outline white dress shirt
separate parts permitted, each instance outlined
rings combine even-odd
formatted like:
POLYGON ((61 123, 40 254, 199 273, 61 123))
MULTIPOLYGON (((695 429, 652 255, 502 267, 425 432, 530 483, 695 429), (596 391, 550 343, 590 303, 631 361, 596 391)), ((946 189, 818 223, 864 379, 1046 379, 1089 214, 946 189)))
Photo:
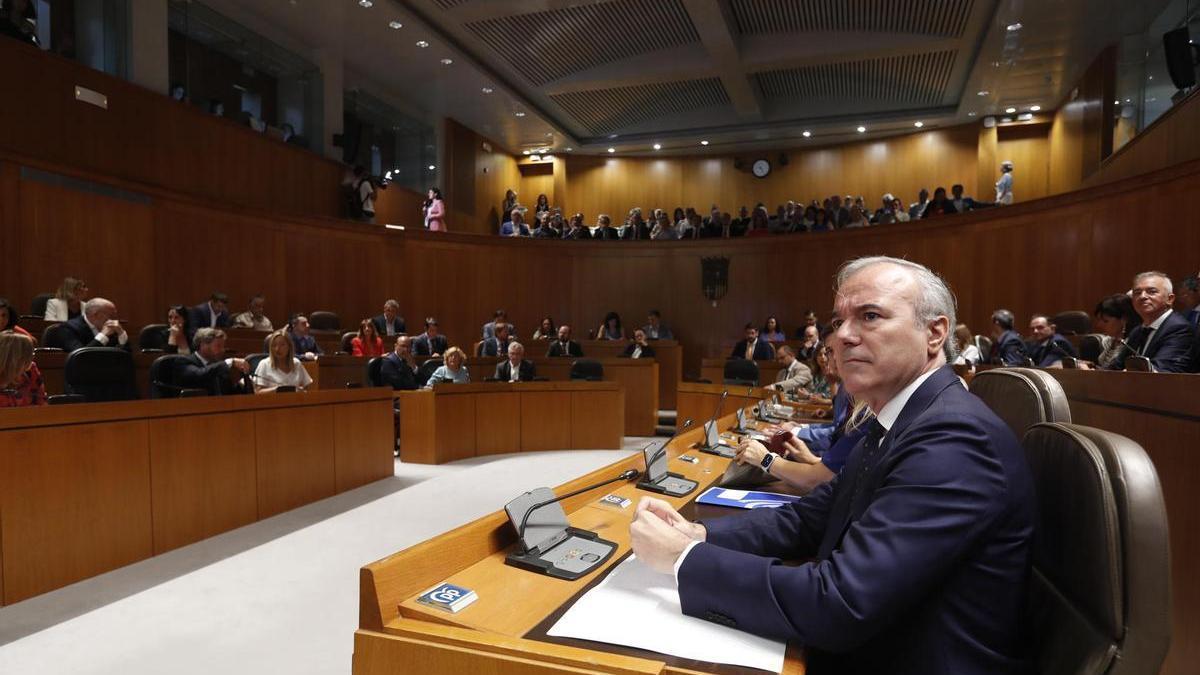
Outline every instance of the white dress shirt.
POLYGON ((1147 327, 1152 331, 1141 348, 1140 355, 1145 355, 1145 354, 1154 338, 1158 335, 1161 326, 1173 311, 1174 310, 1169 308, 1147 327))

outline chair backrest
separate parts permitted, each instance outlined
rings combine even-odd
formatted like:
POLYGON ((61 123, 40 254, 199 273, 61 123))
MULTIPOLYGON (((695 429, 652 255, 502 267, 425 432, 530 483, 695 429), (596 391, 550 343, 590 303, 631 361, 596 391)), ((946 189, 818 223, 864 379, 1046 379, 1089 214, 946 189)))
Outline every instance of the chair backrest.
POLYGON ((379 387, 384 386, 381 379, 381 370, 383 363, 383 357, 374 357, 367 362, 366 369, 366 381, 369 387, 379 387))
POLYGON ((1032 425, 1047 422, 1060 422, 1069 423, 1071 419, 1070 408, 1066 395, 1058 381, 1044 371, 1024 368, 997 368, 976 373, 969 386, 970 391, 977 396, 1010 427, 1019 439, 1032 425))
POLYGON ((1056 327, 1056 331, 1063 335, 1081 335, 1089 333, 1092 330, 1091 325, 1091 316, 1085 311, 1079 310, 1063 311, 1054 316, 1052 320, 1056 327))
POLYGON ((138 339, 138 347, 140 351, 153 350, 161 350, 165 348, 163 337, 163 331, 167 328, 167 324, 149 324, 141 329, 138 339))
POLYGON ((439 358, 437 359, 429 359, 422 363, 418 369, 417 376, 417 384, 422 387, 429 379, 435 370, 443 364, 443 360, 439 358))
POLYGON ((602 364, 598 361, 594 359, 578 359, 573 361, 569 373, 569 379, 574 380, 578 380, 599 381, 603 380, 604 370, 602 364))
POLYGON ((188 395, 207 395, 205 390, 191 390, 180 385, 178 378, 179 369, 182 362, 189 360, 187 356, 176 354, 169 354, 157 357, 151 365, 149 372, 149 394, 151 399, 170 398, 177 398, 183 396, 185 392, 192 391, 199 392, 188 395))
POLYGON ((991 338, 983 335, 975 335, 974 338, 975 346, 979 349, 982 362, 987 363, 990 358, 993 345, 991 338))
POLYGON ((41 336, 40 345, 47 348, 66 349, 65 339, 67 328, 63 323, 53 323, 46 326, 41 336))
POLYGON ((357 331, 350 331, 342 333, 340 351, 348 353, 352 352, 352 340, 358 335, 357 331))
POLYGON ((77 350, 68 355, 64 368, 64 374, 66 393, 80 394, 90 402, 134 400, 137 396, 134 380, 134 368, 131 354, 125 350, 109 347, 86 347, 77 350))
POLYGON ((41 318, 45 316, 46 309, 49 300, 56 295, 53 293, 44 293, 36 296, 32 299, 29 315, 41 318))
POLYGON ((1103 351, 1103 336, 1098 334, 1089 334, 1081 337, 1079 347, 1080 358, 1091 362, 1096 363, 1103 351))
POLYGON ((309 322, 311 330, 328 330, 337 331, 341 329, 340 317, 335 313, 328 311, 315 311, 308 315, 309 322))
POLYGON ((472 353, 476 356, 483 356, 483 347, 486 341, 487 340, 480 340, 474 344, 472 353))
POLYGON ((723 380, 725 384, 733 384, 753 386, 758 386, 760 374, 758 365, 754 360, 740 359, 730 359, 725 362, 723 374, 723 380))
POLYGON ((268 353, 254 353, 246 356, 245 358, 252 374, 255 372, 260 362, 264 359, 268 357, 268 353))
POLYGON ((1068 424, 1039 424, 1030 429, 1023 442, 1036 489, 1037 521, 1029 602, 1036 670, 1043 673, 1103 673, 1107 675, 1158 674, 1171 639, 1171 574, 1167 517, 1160 483, 1152 462, 1139 444, 1125 437, 1094 428, 1068 424))

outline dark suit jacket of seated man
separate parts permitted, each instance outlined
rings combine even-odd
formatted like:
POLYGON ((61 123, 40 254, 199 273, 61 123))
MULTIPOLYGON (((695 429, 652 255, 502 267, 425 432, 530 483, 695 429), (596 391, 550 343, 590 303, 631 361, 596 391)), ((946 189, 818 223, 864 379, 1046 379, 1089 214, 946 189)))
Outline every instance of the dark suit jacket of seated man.
MULTIPOLYGON (((511 361, 505 360, 497 364, 494 374, 494 379, 506 382, 511 381, 512 371, 511 361)), ((518 368, 519 381, 525 382, 530 381, 535 377, 535 366, 533 362, 523 359, 518 368)))
POLYGON ((1172 310, 1156 331, 1150 333, 1145 325, 1137 325, 1130 333, 1126 342, 1135 353, 1125 350, 1112 362, 1110 369, 1123 370, 1129 356, 1142 355, 1148 358, 1156 372, 1187 373, 1196 371, 1200 348, 1196 331, 1188 321, 1186 314, 1172 310), (1148 333, 1150 334, 1149 345, 1145 345, 1148 333))
POLYGON ((391 331, 388 330, 389 327, 386 315, 380 314, 371 319, 378 336, 383 337, 404 334, 406 333, 406 327, 404 318, 397 314, 391 323, 391 331))
POLYGON ((580 358, 584 355, 581 346, 578 342, 571 340, 564 344, 562 341, 556 339, 550 344, 547 354, 548 357, 575 357, 580 358))
POLYGON ((224 309, 220 312, 216 314, 216 324, 213 323, 213 313, 210 306, 210 300, 189 308, 189 327, 193 332, 198 329, 207 327, 222 328, 226 328, 230 327, 230 317, 227 309, 224 309))
POLYGON ((1056 333, 1043 343, 1034 343, 1029 346, 1030 357, 1037 367, 1045 368, 1061 362, 1064 356, 1069 356, 1077 359, 1078 354, 1073 345, 1064 337, 1056 333))
POLYGON ((116 339, 105 336, 101 338, 101 333, 93 331, 92 327, 87 323, 83 314, 69 320, 63 324, 60 334, 64 351, 71 352, 84 347, 108 347, 119 348, 127 351, 131 350, 130 342, 127 337, 123 345, 116 339))
POLYGON ((395 390, 417 390, 420 386, 416 378, 416 370, 411 366, 394 351, 384 356, 380 368, 380 379, 384 385, 390 386, 395 390))
MULTIPOLYGON (((753 352, 753 360, 772 360, 775 356, 774 350, 767 340, 759 336, 755 344, 753 352)), ((736 344, 729 358, 732 359, 744 359, 747 347, 747 340, 743 339, 736 344)))
POLYGON ((440 334, 436 335, 431 338, 427 333, 423 333, 412 339, 411 344, 412 354, 420 356, 430 356, 434 354, 444 354, 448 347, 448 341, 446 337, 440 334))
POLYGON ((1026 355, 1024 342, 1015 330, 1007 330, 1002 333, 993 346, 993 352, 990 358, 991 362, 996 365, 1021 366, 1025 364, 1026 355))
POLYGON ((234 381, 231 375, 232 369, 225 359, 206 362, 198 352, 194 351, 178 367, 177 379, 183 387, 202 389, 213 395, 253 394, 253 387, 241 377, 234 381))
POLYGON ((494 357, 507 355, 509 344, 513 341, 511 337, 502 339, 496 336, 493 336, 484 340, 481 346, 482 356, 487 356, 494 357))

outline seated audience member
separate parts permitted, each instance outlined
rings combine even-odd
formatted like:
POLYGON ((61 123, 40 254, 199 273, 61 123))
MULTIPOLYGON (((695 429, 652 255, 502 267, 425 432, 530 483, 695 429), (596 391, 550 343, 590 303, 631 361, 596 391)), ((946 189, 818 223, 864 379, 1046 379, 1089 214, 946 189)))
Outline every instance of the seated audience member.
POLYGON ((803 327, 800 337, 801 343, 798 347, 795 354, 798 359, 805 361, 810 361, 814 356, 819 344, 819 331, 816 325, 807 325, 803 327))
POLYGON ((816 210, 813 224, 810 228, 810 232, 828 232, 835 228, 829 218, 828 213, 824 207, 816 210))
POLYGON ((555 323, 552 317, 547 316, 542 319, 538 329, 532 334, 532 339, 536 341, 541 340, 553 340, 556 335, 555 323))
POLYGON ((655 350, 648 344, 646 334, 644 329, 639 328, 634 331, 633 340, 626 348, 621 357, 634 358, 655 358, 655 350))
POLYGON ((197 330, 193 338, 193 352, 178 367, 177 375, 179 384, 184 387, 202 389, 213 395, 223 395, 252 393, 254 389, 253 384, 248 382, 249 364, 242 358, 224 358, 226 336, 223 330, 206 327, 197 330))
POLYGON ((1048 316, 1041 314, 1036 314, 1031 318, 1030 327, 1032 338, 1026 349, 1035 365, 1040 368, 1061 367, 1063 356, 1078 357, 1076 350, 1066 338, 1056 333, 1056 325, 1051 323, 1048 316))
POLYGON ((44 379, 34 360, 35 342, 29 335, 11 330, 0 331, 0 408, 46 405, 48 401, 44 384, 44 379))
POLYGON ((365 319, 361 322, 357 336, 351 338, 351 355, 361 357, 375 357, 384 355, 383 341, 376 331, 373 320, 365 319))
POLYGON ((316 340, 310 333, 310 326, 307 317, 303 315, 298 315, 293 319, 291 327, 291 336, 296 354, 302 360, 309 361, 317 359, 323 352, 316 340))
POLYGON ((900 199, 893 199, 893 211, 896 222, 901 222, 903 223, 910 222, 911 218, 907 210, 905 210, 900 199))
POLYGON ((595 339, 600 340, 625 340, 621 320, 618 314, 610 311, 605 317, 599 328, 597 329, 595 339))
POLYGON ((18 325, 19 321, 19 315, 6 298, 0 298, 0 332, 10 330, 16 333, 27 336, 32 337, 28 332, 18 325))
POLYGON ((37 3, 33 0, 7 0, 0 4, 0 36, 17 40, 38 47, 42 46, 38 35, 37 3))
POLYGON ((814 673, 1016 673, 1028 670, 1027 611, 1036 504, 1031 474, 1019 442, 1002 420, 964 388, 946 363, 945 341, 956 323, 953 294, 930 270, 904 261, 877 258, 851 262, 840 272, 836 298, 838 329, 833 344, 846 390, 875 414, 839 478, 817 488, 808 498, 784 506, 691 523, 664 500, 643 497, 630 524, 631 549, 640 562, 658 573, 676 576, 682 613, 774 639, 804 641, 807 667, 814 673), (780 557, 801 561, 797 567, 780 565, 780 557))
POLYGON ((507 345, 507 359, 497 364, 494 375, 494 379, 505 382, 531 381, 535 376, 535 367, 533 362, 524 359, 525 351, 523 346, 518 342, 513 341, 507 345))
POLYGON ((492 357, 503 356, 508 353, 508 347, 512 340, 510 334, 509 325, 505 323, 497 323, 494 327, 495 334, 483 342, 480 355, 492 357))
MULTIPOLYGON (((311 385, 313 379, 295 355, 293 342, 285 331, 277 331, 268 338, 268 357, 259 361, 253 376, 255 394, 273 393, 281 386, 292 386, 301 391, 311 385)), ((363 324, 369 325, 369 321, 364 321, 363 324)))
POLYGON ((889 193, 885 193, 882 197, 882 203, 880 209, 876 210, 871 219, 874 224, 891 224, 896 222, 895 199, 893 195, 889 193))
POLYGON ((803 320, 801 325, 796 332, 796 339, 801 340, 805 340, 806 329, 811 326, 815 328, 814 340, 818 340, 823 328, 819 323, 816 312, 810 309, 805 309, 802 314, 803 320))
POLYGON ((662 323, 661 314, 658 309, 653 309, 648 312, 647 319, 647 324, 641 328, 645 333, 648 340, 673 340, 674 337, 669 327, 662 323))
POLYGON ((511 237, 530 237, 531 233, 529 227, 524 221, 524 211, 519 207, 513 209, 510 213, 510 219, 502 224, 500 232, 500 236, 511 237))
POLYGON ((461 384, 470 382, 469 372, 465 365, 466 355, 459 347, 451 347, 445 350, 445 357, 444 364, 438 367, 431 375, 429 379, 425 384, 425 388, 430 389, 437 383, 454 383, 461 384))
POLYGON ((839 195, 833 195, 830 199, 829 216, 832 224, 835 229, 841 229, 845 227, 850 220, 850 215, 849 208, 852 204, 848 198, 845 204, 839 195))
POLYGON ((953 204, 947 197, 945 188, 939 187, 935 189, 933 200, 927 204, 921 218, 926 219, 933 217, 944 215, 951 215, 957 213, 953 204))
POLYGON ((1172 282, 1163 272, 1149 271, 1138 274, 1134 279, 1131 297, 1134 309, 1141 319, 1141 324, 1131 331, 1126 342, 1129 348, 1120 354, 1108 368, 1121 371, 1130 355, 1143 356, 1150 360, 1154 372, 1166 372, 1181 373, 1193 372, 1197 348, 1197 334, 1185 315, 1171 309, 1174 299, 1172 282))
POLYGON ((425 331, 412 340, 411 347, 414 355, 421 356, 439 356, 445 353, 449 345, 446 337, 439 334, 439 325, 436 319, 428 316, 425 321, 425 331))
POLYGON ((659 212, 656 223, 656 232, 652 235, 652 239, 657 240, 677 240, 681 238, 678 230, 665 213, 659 212))
POLYGON ((927 189, 923 188, 919 191, 919 200, 911 204, 908 211, 910 220, 917 220, 922 218, 929 203, 929 193, 927 189))
POLYGON ((1200 276, 1190 275, 1182 280, 1179 284, 1176 303, 1180 311, 1194 328, 1200 327, 1200 276))
POLYGON ((592 238, 598 240, 616 240, 620 239, 620 234, 618 230, 612 226, 610 216, 604 214, 600 214, 597 219, 597 224, 594 232, 592 238))
POLYGON ((743 236, 750 237, 756 237, 767 236, 770 234, 769 225, 769 218, 765 206, 760 204, 752 211, 749 228, 743 236))
POLYGON ((399 304, 395 299, 390 299, 385 302, 382 314, 377 316, 372 319, 376 333, 381 337, 390 337, 405 334, 406 330, 405 320, 399 313, 399 304))
POLYGON ((509 325, 510 333, 515 332, 515 328, 508 321, 506 310, 502 309, 497 309, 494 313, 493 320, 483 325, 482 330, 482 338, 486 340, 495 336, 495 329, 496 325, 501 323, 509 325))
POLYGON ((870 222, 861 208, 856 204, 852 204, 849 209, 850 215, 848 222, 843 226, 847 229, 869 227, 870 222))
MULTIPOLYGON (((1097 305, 1094 311, 1094 321, 1102 336, 1102 351, 1094 365, 1099 368, 1109 369, 1117 358, 1128 349, 1126 339, 1135 328, 1141 324, 1141 319, 1134 310, 1132 299, 1125 292, 1108 296, 1097 305)), ((1077 363, 1077 367, 1088 370, 1088 364, 1077 363)))
POLYGON ((571 340, 571 330, 570 326, 565 324, 559 327, 557 335, 557 339, 550 343, 547 354, 548 357, 583 357, 583 352, 579 343, 571 340))
POLYGON ((1012 312, 1006 309, 997 309, 992 316, 992 327, 991 332, 994 341, 991 354, 989 358, 990 363, 997 365, 1016 366, 1024 365, 1027 357, 1024 343, 1019 335, 1014 329, 1015 318, 1012 312))
POLYGON ((561 238, 561 232, 553 226, 552 219, 552 215, 548 212, 544 212, 537 215, 538 222, 532 233, 532 238, 543 238, 556 239, 561 238))
POLYGON ((828 334, 826 340, 822 341, 814 351, 813 356, 808 364, 813 376, 811 382, 798 393, 802 398, 806 398, 815 403, 831 403, 839 389, 836 365, 832 358, 832 349, 828 344, 828 334))
POLYGON ((779 391, 792 392, 806 387, 813 379, 812 371, 806 364, 797 358, 791 347, 782 344, 776 351, 776 358, 783 367, 777 372, 775 382, 766 388, 779 391))
POLYGON ((230 326, 230 318, 227 310, 228 304, 228 297, 223 292, 214 292, 207 301, 190 308, 189 325, 193 331, 202 328, 225 328, 230 326))
POLYGON ((808 232, 815 226, 817 217, 817 207, 811 204, 805 208, 800 219, 799 224, 801 231, 808 232))
POLYGON ((975 344, 973 335, 967 325, 961 323, 955 327, 954 340, 959 353, 954 362, 955 365, 966 365, 973 366, 982 362, 983 360, 980 350, 975 344))
POLYGON ((170 307, 167 316, 167 327, 160 332, 161 348, 165 353, 186 355, 192 353, 189 337, 193 332, 188 324, 188 320, 190 313, 186 307, 182 305, 170 307))
POLYGON ((751 226, 751 218, 749 210, 746 206, 740 206, 737 218, 731 220, 730 226, 731 228, 731 236, 736 237, 744 236, 751 226))
POLYGON ((768 342, 760 338, 758 329, 751 322, 744 325, 744 338, 736 344, 729 358, 734 359, 761 360, 771 360, 774 356, 774 350, 768 342))
POLYGON ((71 277, 66 277, 56 292, 55 297, 48 300, 43 318, 47 321, 65 322, 78 316, 82 313, 82 304, 87 298, 89 291, 85 281, 71 277))
POLYGON ((422 385, 416 381, 417 366, 410 350, 410 338, 402 335, 396 338, 394 350, 384 358, 380 367, 380 380, 385 386, 389 386, 395 390, 416 390, 422 385))
POLYGON ((629 212, 629 217, 621 234, 621 238, 625 240, 646 240, 650 238, 650 230, 643 217, 642 210, 636 206, 629 212))
POLYGON ((951 202, 954 208, 957 213, 963 213, 980 208, 982 205, 970 197, 963 197, 964 187, 962 184, 954 184, 951 189, 951 202))
POLYGON ((113 303, 103 298, 94 298, 84 303, 82 315, 75 317, 64 324, 63 338, 65 351, 70 352, 85 347, 115 347, 130 351, 128 335, 117 319, 117 308, 113 303))
POLYGON ((265 297, 260 294, 252 297, 247 311, 240 313, 233 317, 233 327, 238 328, 246 328, 255 330, 268 331, 273 330, 273 325, 269 318, 264 315, 265 303, 265 297))
POLYGON ((519 205, 517 192, 509 188, 506 192, 505 197, 500 212, 507 217, 515 207, 516 209, 519 205))
POLYGON ((584 217, 582 213, 576 213, 569 219, 569 229, 563 232, 562 238, 570 240, 590 240, 592 237, 591 231, 584 225, 584 217))
POLYGON ((770 342, 783 342, 787 340, 786 334, 780 327, 777 318, 773 315, 768 317, 760 333, 761 338, 770 342))

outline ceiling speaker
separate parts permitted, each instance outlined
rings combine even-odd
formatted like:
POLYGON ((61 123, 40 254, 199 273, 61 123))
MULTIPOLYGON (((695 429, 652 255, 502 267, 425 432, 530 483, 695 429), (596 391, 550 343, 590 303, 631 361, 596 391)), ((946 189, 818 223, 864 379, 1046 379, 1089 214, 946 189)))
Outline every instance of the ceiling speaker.
POLYGON ((1188 89, 1197 83, 1195 71, 1199 49, 1191 43, 1188 28, 1184 26, 1163 34, 1164 53, 1169 74, 1174 85, 1179 89, 1188 89))

